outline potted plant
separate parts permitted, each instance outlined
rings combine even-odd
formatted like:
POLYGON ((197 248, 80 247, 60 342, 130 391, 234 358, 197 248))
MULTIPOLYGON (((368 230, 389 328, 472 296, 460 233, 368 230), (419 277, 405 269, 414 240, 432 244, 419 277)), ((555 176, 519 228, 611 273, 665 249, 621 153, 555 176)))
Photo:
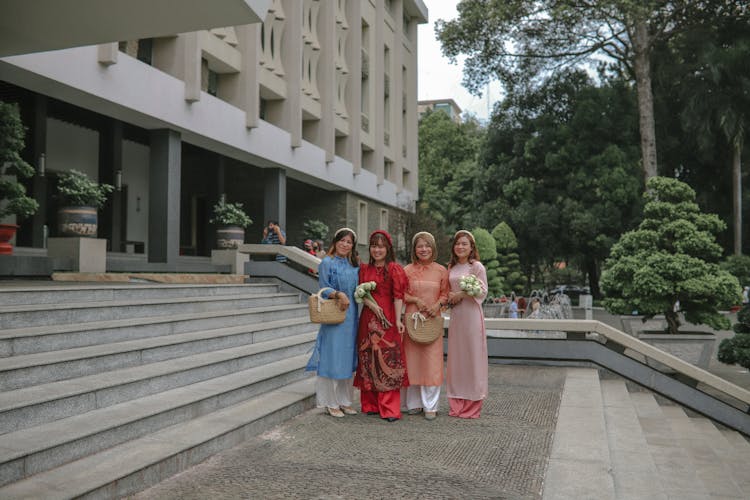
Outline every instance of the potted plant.
POLYGON ((209 222, 218 225, 217 234, 217 247, 220 249, 230 249, 237 248, 239 244, 244 244, 245 228, 252 224, 252 219, 244 212, 242 203, 228 203, 222 198, 213 208, 213 217, 209 222))
MULTIPOLYGON (((19 218, 23 218, 33 215, 38 209, 39 205, 35 200, 27 196, 25 188, 17 179, 31 177, 34 173, 34 169, 19 156, 24 147, 24 129, 20 116, 17 105, 0 102, 0 222, 6 217, 14 215, 19 218)), ((9 243, 19 226, 15 224, 0 224, 0 255, 12 255, 12 247, 9 243)))
POLYGON ((85 173, 73 169, 61 174, 56 188, 61 202, 61 207, 58 211, 58 231, 61 236, 86 237, 96 237, 98 224, 98 209, 102 207, 106 201, 107 195, 114 190, 114 186, 107 184, 101 184, 89 178, 85 173))
MULTIPOLYGON (((695 201, 695 191, 685 183, 671 178, 655 177, 648 180, 645 194, 644 218, 636 230, 625 233, 612 248, 601 279, 602 289, 606 296, 603 304, 608 311, 617 314, 631 314, 635 310, 646 320, 662 314, 667 326, 653 338, 643 331, 632 332, 636 336, 666 350, 676 342, 681 317, 693 325, 704 324, 716 330, 730 328, 730 321, 718 311, 727 308, 741 300, 739 280, 718 265, 723 250, 716 242, 716 236, 726 225, 714 214, 703 214, 695 201)), ((703 345, 699 353, 695 347, 677 347, 673 354, 680 350, 693 356, 687 361, 707 364, 713 348, 714 335, 704 333, 699 340, 703 345)), ((695 336, 687 335, 686 341, 695 336)))

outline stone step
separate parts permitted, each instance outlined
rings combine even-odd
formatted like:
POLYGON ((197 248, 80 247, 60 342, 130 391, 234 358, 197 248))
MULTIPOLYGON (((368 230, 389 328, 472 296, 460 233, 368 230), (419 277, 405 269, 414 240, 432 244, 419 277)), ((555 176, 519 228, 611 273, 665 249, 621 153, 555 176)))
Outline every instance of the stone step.
POLYGON ((312 328, 306 317, 290 319, 179 334, 55 351, 0 358, 0 391, 6 391, 128 367, 211 351, 224 349, 307 332, 312 328))
POLYGON ((299 293, 274 293, 272 294, 252 294, 209 297, 194 297, 163 299, 151 299, 54 304, 4 306, 0 307, 0 328, 4 329, 46 325, 69 324, 155 316, 223 310, 239 309, 277 305, 299 303, 299 293))
POLYGON ((750 464, 750 442, 748 442, 748 439, 738 432, 730 429, 721 429, 721 433, 725 436, 727 440, 732 446, 738 450, 741 456, 743 456, 746 462, 750 464))
POLYGON ((211 329, 284 319, 308 317, 307 305, 297 304, 284 305, 179 314, 72 324, 25 327, 0 330, 0 357, 29 354, 115 342, 183 333, 204 329, 211 329))
POLYGON ((729 499, 742 499, 746 498, 736 483, 731 472, 721 456, 715 452, 714 448, 694 424, 681 407, 674 405, 662 406, 662 410, 672 429, 675 440, 686 452, 694 465, 696 473, 705 486, 707 491, 713 496, 729 499))
POLYGON ((696 467, 687 451, 682 447, 674 433, 668 419, 650 392, 631 392, 630 396, 648 445, 648 450, 655 464, 657 473, 661 480, 663 490, 669 498, 694 499, 705 499, 710 497, 709 492, 697 474, 696 467))
POLYGON ((118 498, 138 491, 202 461, 218 451, 229 448, 311 407, 314 401, 314 378, 297 382, 237 404, 113 447, 67 464, 0 488, 0 498, 7 499, 34 498, 63 499, 85 496, 101 498, 118 498))
POLYGON ((240 402, 310 376, 303 370, 309 356, 301 355, 272 363, 115 405, 0 436, 0 486, 7 484, 81 458, 85 456, 176 424, 240 402))
POLYGON ((723 434, 711 421, 705 418, 690 418, 697 432, 701 434, 705 440, 724 464, 726 468, 731 474, 734 481, 741 491, 750 491, 750 477, 748 465, 750 462, 750 456, 742 454, 739 448, 734 446, 730 441, 736 439, 745 440, 740 435, 732 436, 723 434))
POLYGON ((0 393, 0 434, 27 428, 85 412, 236 372, 285 358, 301 355, 310 351, 315 340, 316 332, 312 332, 259 343, 189 356, 60 381, 0 393))
POLYGON ((645 498, 657 500, 668 500, 668 496, 664 491, 653 459, 648 450, 648 446, 635 409, 631 400, 624 381, 610 379, 601 381, 602 398, 615 495, 617 499, 639 500, 645 498))
POLYGON ((568 368, 550 457, 546 474, 543 495, 543 499, 578 499, 582 498, 615 499, 615 493, 613 480, 610 474, 611 462, 602 403, 602 394, 597 370, 588 368, 568 368))
POLYGON ((279 286, 271 283, 203 285, 199 284, 119 284, 103 283, 95 285, 88 284, 72 285, 63 285, 51 283, 43 285, 22 287, 10 285, 0 286, 0 306, 54 304, 111 301, 125 301, 141 299, 176 298, 229 295, 258 294, 268 294, 278 292, 279 286))

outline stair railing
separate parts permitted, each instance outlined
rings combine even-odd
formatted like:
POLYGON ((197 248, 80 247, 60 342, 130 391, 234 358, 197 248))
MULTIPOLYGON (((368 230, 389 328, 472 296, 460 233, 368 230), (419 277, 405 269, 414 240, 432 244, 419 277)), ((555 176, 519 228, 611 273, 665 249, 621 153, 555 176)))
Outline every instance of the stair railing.
MULTIPOLYGON (((555 361, 588 361, 603 367, 719 422, 750 436, 750 391, 745 389, 599 321, 593 320, 566 320, 485 318, 485 329, 495 331, 488 339, 489 358, 528 359, 555 361), (666 366, 675 373, 667 374, 647 364, 646 360, 652 360, 666 366), (554 335, 544 334, 540 332, 558 332, 554 335)), ((445 324, 446 330, 451 320, 446 317, 445 324)))

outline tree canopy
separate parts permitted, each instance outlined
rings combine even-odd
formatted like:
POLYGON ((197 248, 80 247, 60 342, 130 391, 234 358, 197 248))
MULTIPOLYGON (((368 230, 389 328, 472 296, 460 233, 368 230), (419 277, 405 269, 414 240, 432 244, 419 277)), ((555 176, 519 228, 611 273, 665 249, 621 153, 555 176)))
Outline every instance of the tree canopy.
POLYGON ((596 64, 626 77, 636 84, 639 107, 639 124, 643 171, 646 178, 657 175, 656 138, 651 77, 651 54, 655 44, 668 40, 690 26, 701 25, 719 18, 747 18, 750 8, 745 1, 733 0, 572 0, 561 2, 554 0, 525 1, 519 0, 462 0, 457 7, 459 15, 456 20, 436 22, 436 31, 446 55, 454 60, 460 55, 466 55, 464 85, 472 92, 479 93, 490 79, 498 78, 509 91, 518 86, 537 85, 562 68, 596 64))

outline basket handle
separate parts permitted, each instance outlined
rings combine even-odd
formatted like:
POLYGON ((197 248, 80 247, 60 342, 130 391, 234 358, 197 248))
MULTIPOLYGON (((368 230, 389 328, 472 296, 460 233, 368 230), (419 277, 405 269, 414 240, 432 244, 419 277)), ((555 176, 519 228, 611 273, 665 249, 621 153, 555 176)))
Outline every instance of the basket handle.
POLYGON ((420 320, 423 325, 427 318, 419 312, 414 312, 411 316, 411 317, 414 321, 414 328, 415 330, 418 326, 418 322, 420 322, 420 320))
POLYGON ((322 297, 322 293, 326 290, 336 291, 333 288, 329 287, 324 287, 314 294, 313 295, 317 296, 319 300, 317 302, 317 308, 318 312, 321 312, 321 304, 322 300, 327 300, 322 297))

